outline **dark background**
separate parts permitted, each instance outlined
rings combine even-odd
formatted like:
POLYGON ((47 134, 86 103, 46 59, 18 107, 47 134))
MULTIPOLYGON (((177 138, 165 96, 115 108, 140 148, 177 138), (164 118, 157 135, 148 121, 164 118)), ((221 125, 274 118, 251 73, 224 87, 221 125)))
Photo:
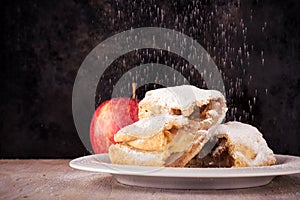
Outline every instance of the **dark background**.
MULTIPOLYGON (((0 158, 71 158, 89 154, 78 137, 72 117, 72 88, 78 70, 86 55, 96 46, 110 36, 132 28, 151 26, 173 29, 182 32, 198 41, 211 55, 222 73, 224 79, 229 110, 225 120, 237 120, 254 125, 260 130, 275 153, 284 154, 300 155, 300 112, 300 3, 296 0, 274 1, 226 1, 222 0, 214 1, 134 1, 130 3, 123 1, 1 1, 1 34, 0 109, 0 158)), ((116 60, 103 75, 99 81, 95 106, 110 98, 113 85, 127 70, 142 63, 156 62, 155 50, 141 50, 129 53, 116 60)), ((182 73, 196 86, 206 87, 199 76, 185 60, 167 52, 161 52, 159 62, 171 66, 182 73)), ((149 85, 138 89, 138 97, 142 98, 146 90, 160 86, 149 85)))

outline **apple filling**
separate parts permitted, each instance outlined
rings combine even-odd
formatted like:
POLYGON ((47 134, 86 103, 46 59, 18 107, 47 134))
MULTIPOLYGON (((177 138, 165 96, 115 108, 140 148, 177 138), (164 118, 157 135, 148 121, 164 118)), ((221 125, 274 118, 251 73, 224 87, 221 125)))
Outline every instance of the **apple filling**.
POLYGON ((122 145, 123 144, 127 145, 136 149, 147 151, 163 151, 167 148, 168 148, 172 151, 183 151, 185 146, 193 141, 193 134, 192 134, 188 131, 187 131, 183 128, 179 129, 174 126, 170 129, 167 129, 151 137, 147 138, 134 138, 136 137, 127 138, 127 140, 123 141, 122 145))
MULTIPOLYGON (((208 130, 209 128, 217 123, 223 111, 223 107, 220 101, 221 100, 210 100, 208 104, 205 104, 199 107, 200 106, 194 106, 193 112, 187 117, 191 120, 197 121, 201 122, 200 123, 198 130, 201 129, 208 130)), ((182 113, 181 109, 173 108, 171 110, 173 115, 181 115, 182 113)))
POLYGON ((225 138, 219 138, 217 143, 213 148, 205 157, 201 158, 197 155, 188 163, 187 163, 186 167, 194 168, 203 167, 207 167, 205 168, 212 167, 222 167, 226 168, 234 166, 234 160, 232 156, 231 156, 229 152, 229 148, 227 145, 227 139, 225 138))
POLYGON ((197 130, 196 129, 194 123, 190 123, 189 127, 183 127, 178 129, 176 126, 173 126, 169 129, 165 129, 161 132, 151 137, 147 138, 143 138, 129 137, 123 138, 121 144, 127 146, 136 150, 137 151, 165 152, 166 154, 171 156, 168 162, 175 159, 182 154, 182 153, 190 148, 195 140, 197 130))
POLYGON ((165 149, 166 145, 170 143, 176 134, 178 130, 174 125, 171 129, 165 130, 151 137, 147 138, 132 138, 132 140, 128 141, 125 142, 125 144, 136 149, 147 151, 162 151, 165 149))

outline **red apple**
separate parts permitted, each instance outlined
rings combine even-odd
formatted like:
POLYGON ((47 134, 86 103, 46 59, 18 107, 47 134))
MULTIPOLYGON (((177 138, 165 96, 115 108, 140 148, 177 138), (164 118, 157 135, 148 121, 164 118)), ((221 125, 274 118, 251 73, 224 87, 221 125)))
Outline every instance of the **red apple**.
POLYGON ((114 134, 122 128, 135 122, 138 120, 138 104, 139 100, 135 99, 125 98, 113 98, 102 103, 96 110, 93 116, 90 127, 90 138, 93 150, 95 154, 102 153, 107 153, 108 148, 111 144, 115 144, 114 138, 114 134))

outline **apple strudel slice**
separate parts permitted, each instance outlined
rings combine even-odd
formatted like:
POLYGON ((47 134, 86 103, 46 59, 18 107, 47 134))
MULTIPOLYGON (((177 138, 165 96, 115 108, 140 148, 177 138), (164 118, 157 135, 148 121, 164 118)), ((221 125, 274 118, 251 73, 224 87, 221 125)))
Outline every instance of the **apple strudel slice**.
POLYGON ((198 121, 201 125, 199 129, 208 130, 212 126, 218 124, 222 122, 225 116, 227 110, 226 101, 224 97, 221 92, 214 90, 210 90, 200 89, 194 86, 190 85, 183 85, 179 86, 164 88, 157 89, 146 92, 145 96, 139 104, 139 114, 138 112, 139 119, 148 118, 158 115, 162 114, 177 115, 181 115, 191 120, 198 121))
POLYGON ((159 115, 154 117, 142 119, 130 125, 123 128, 116 133, 114 137, 117 144, 110 146, 109 151, 110 160, 114 164, 150 166, 184 167, 195 155, 199 153, 202 147, 208 139, 207 135, 207 131, 198 130, 199 124, 190 120, 183 116, 159 115))
MULTIPOLYGON (((214 143, 216 145, 211 145, 212 149, 206 154, 201 152, 192 159, 185 167, 246 167, 263 166, 267 166, 275 164, 276 160, 273 151, 268 147, 267 143, 258 129, 250 125, 239 122, 227 122, 226 124, 222 124, 217 127, 214 138, 216 139, 214 143)), ((209 142, 205 145, 207 146, 212 143, 213 139, 209 142)), ((208 148, 203 147, 203 151, 208 148)))

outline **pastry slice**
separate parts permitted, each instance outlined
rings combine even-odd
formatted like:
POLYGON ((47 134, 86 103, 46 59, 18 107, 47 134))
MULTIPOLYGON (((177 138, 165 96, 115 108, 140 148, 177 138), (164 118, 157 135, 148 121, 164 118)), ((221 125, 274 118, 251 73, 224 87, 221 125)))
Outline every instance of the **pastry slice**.
POLYGON ((194 86, 190 85, 183 85, 172 87, 164 88, 148 91, 143 99, 139 104, 139 114, 138 112, 139 119, 147 118, 162 114, 177 115, 181 115, 188 118, 188 119, 193 120, 200 122, 200 129, 208 130, 213 125, 221 123, 225 116, 227 109, 226 105, 226 101, 224 97, 221 92, 214 90, 208 90, 200 89, 194 86))
POLYGON ((142 119, 132 124, 121 129, 114 135, 114 140, 118 143, 110 146, 109 151, 110 160, 113 164, 117 164, 151 166, 158 166, 181 167, 185 166, 195 155, 199 153, 202 147, 208 139, 207 135, 207 131, 199 131, 199 123, 194 122, 183 116, 159 115, 154 117, 142 119))
POLYGON ((262 134, 258 130, 258 129, 250 125, 238 122, 228 122, 228 123, 219 125, 216 130, 215 135, 215 140, 213 139, 204 146, 203 150, 204 152, 207 147, 211 146, 211 150, 208 154, 201 152, 192 159, 185 167, 246 167, 263 166, 267 166, 275 164, 275 157, 273 152, 268 146, 262 134))

